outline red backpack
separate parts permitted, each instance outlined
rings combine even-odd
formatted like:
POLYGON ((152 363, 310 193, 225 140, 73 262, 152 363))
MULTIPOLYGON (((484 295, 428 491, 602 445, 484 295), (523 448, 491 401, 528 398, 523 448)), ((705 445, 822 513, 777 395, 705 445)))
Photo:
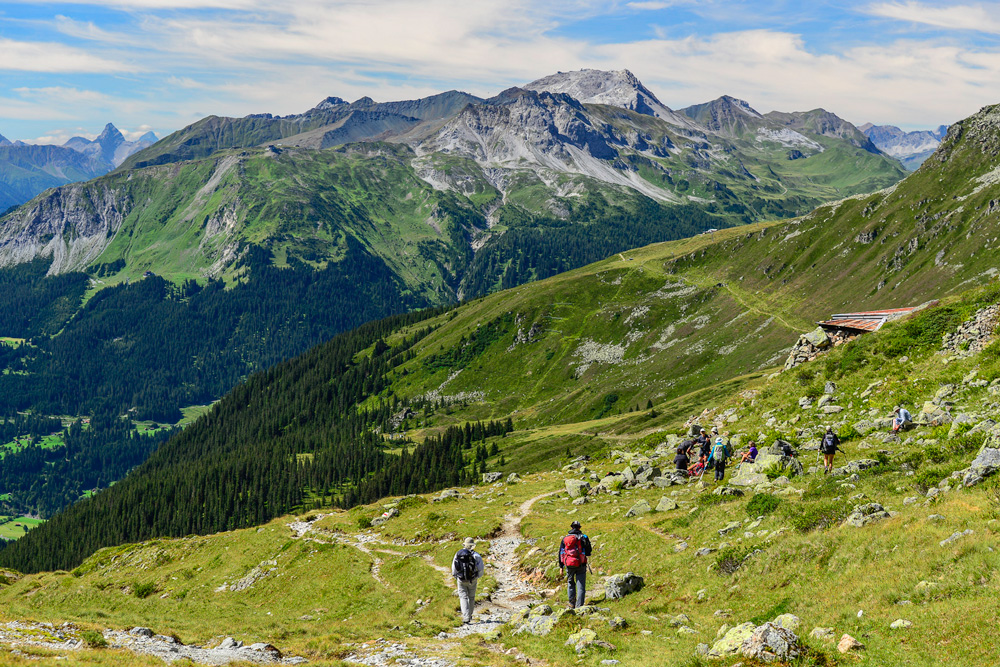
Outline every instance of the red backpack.
POLYGON ((586 563, 586 557, 583 551, 583 545, 579 535, 569 534, 564 537, 562 541, 563 555, 563 564, 567 567, 580 567, 586 563))

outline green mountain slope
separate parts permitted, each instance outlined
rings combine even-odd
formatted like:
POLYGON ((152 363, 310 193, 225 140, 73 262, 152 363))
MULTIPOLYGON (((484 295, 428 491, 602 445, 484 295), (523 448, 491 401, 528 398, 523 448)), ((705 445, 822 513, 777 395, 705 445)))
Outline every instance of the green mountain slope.
POLYGON ((4 145, 0 141, 0 212, 29 200, 45 190, 71 182, 89 180, 106 172, 108 167, 83 154, 68 148, 45 145, 10 144, 4 145))
MULTIPOLYGON (((991 199, 992 170, 981 159, 997 139, 994 107, 956 126, 934 160, 897 188, 824 207, 805 218, 788 223, 735 228, 635 250, 556 277, 489 296, 425 321, 417 340, 414 329, 381 324, 351 349, 372 351, 335 364, 338 378, 355 377, 372 358, 393 360, 362 387, 348 379, 352 394, 316 393, 316 369, 331 364, 336 345, 321 348, 245 385, 198 427, 160 449, 157 460, 175 463, 144 467, 135 476, 75 508, 15 547, 21 565, 37 558, 47 531, 72 530, 89 536, 76 541, 75 554, 50 552, 45 566, 64 566, 91 548, 117 541, 196 529, 205 507, 185 501, 157 507, 172 523, 123 521, 133 506, 127 491, 135 485, 189 484, 179 443, 223 443, 230 434, 252 431, 258 435, 241 441, 245 457, 267 451, 284 475, 299 476, 282 502, 252 495, 244 507, 228 506, 212 510, 224 526, 238 527, 335 493, 347 504, 389 492, 410 475, 425 476, 433 459, 403 459, 395 482, 359 483, 363 474, 386 463, 354 468, 355 476, 339 472, 323 437, 307 435, 318 422, 313 415, 346 412, 358 418, 346 435, 378 447, 377 434, 420 426, 422 436, 471 419, 514 418, 519 427, 552 429, 580 445, 583 434, 601 432, 625 413, 649 404, 669 406, 674 419, 689 410, 778 365, 799 335, 832 312, 910 305, 958 293, 995 275, 987 259, 973 260, 971 229, 989 239, 991 219, 982 209, 991 199), (272 451, 269 444, 293 422, 298 435, 272 451), (250 400, 267 400, 274 412, 242 408, 250 400), (969 261, 958 266, 946 260, 969 249, 969 261), (892 243, 871 243, 872 222, 877 222, 875 238, 893 239, 892 243), (930 214, 940 225, 926 227, 923 216, 930 214), (302 465, 301 454, 313 454, 311 465, 302 465), (933 196, 929 183, 942 184, 933 196)), ((567 441, 562 437, 540 442, 530 438, 518 445, 516 460, 522 465, 545 465, 567 441)), ((637 412, 627 428, 656 425, 637 412)))

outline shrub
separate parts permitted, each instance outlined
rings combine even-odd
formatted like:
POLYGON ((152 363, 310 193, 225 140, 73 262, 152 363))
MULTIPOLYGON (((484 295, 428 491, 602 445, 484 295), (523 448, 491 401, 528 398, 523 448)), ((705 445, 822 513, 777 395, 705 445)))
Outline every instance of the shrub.
POLYGON ((80 637, 88 648, 105 648, 109 645, 104 637, 100 632, 93 630, 84 630, 80 632, 80 637))
POLYGON ((719 551, 716 558, 716 563, 719 568, 720 574, 726 575, 730 575, 736 572, 746 560, 752 552, 749 548, 738 546, 731 546, 719 551))
POLYGON ((398 503, 396 508, 401 512, 404 510, 428 504, 427 499, 420 496, 413 496, 411 497, 405 497, 398 503))
POLYGON ((785 516, 793 528, 801 532, 807 532, 828 527, 837 524, 850 514, 852 507, 843 501, 832 501, 807 504, 803 503, 785 507, 785 516))
POLYGON ((767 493, 756 493, 751 499, 746 507, 746 511, 749 517, 766 516, 771 515, 780 506, 783 501, 781 498, 767 493))
POLYGON ((769 480, 774 480, 786 474, 784 470, 779 463, 774 463, 764 470, 763 473, 769 480))
POLYGON ((359 516, 357 521, 357 525, 359 529, 364 530, 372 527, 372 519, 366 516, 359 516))
POLYGON ((133 586, 133 593, 136 598, 144 599, 156 592, 157 588, 155 583, 151 582, 145 582, 143 583, 135 583, 133 586))

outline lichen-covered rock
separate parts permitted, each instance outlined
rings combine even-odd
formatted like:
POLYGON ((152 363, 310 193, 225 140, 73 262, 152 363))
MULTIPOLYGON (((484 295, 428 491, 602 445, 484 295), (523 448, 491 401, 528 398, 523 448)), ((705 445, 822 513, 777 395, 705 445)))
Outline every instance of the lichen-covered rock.
POLYGON ((521 482, 521 477, 515 472, 511 472, 506 479, 506 483, 509 485, 514 484, 521 482))
POLYGON ((857 506, 844 522, 845 525, 856 527, 862 527, 874 522, 890 518, 890 514, 879 503, 870 503, 857 506))
POLYGON ((520 634, 525 633, 537 636, 545 636, 549 634, 555 626, 558 619, 554 616, 530 616, 526 619, 521 621, 513 622, 514 627, 513 634, 520 634))
POLYGON ((491 484, 498 481, 502 479, 503 475, 499 472, 488 472, 482 474, 482 484, 491 484))
POLYGON ((787 613, 777 616, 773 621, 773 623, 778 626, 784 628, 793 632, 797 631, 801 624, 801 620, 793 614, 787 613))
POLYGON ((635 592, 642 589, 644 585, 644 581, 642 577, 631 572, 612 575, 605 579, 605 593, 607 599, 620 599, 631 593, 635 592))
POLYGON ((744 495, 744 491, 741 489, 725 486, 716 488, 713 492, 713 495, 722 496, 726 496, 741 497, 744 495))
POLYGON ((810 637, 814 639, 826 641, 832 641, 835 637, 833 628, 823 627, 815 627, 810 633, 810 637))
POLYGON ((890 624, 890 628, 894 630, 899 629, 906 629, 911 628, 913 624, 909 620, 903 619, 898 619, 890 624))
POLYGON ((655 511, 660 512, 672 511, 678 508, 677 502, 673 499, 669 497, 663 496, 660 500, 655 508, 655 511))
POLYGON ((587 493, 590 489, 590 484, 586 481, 574 479, 567 479, 565 482, 565 488, 568 495, 573 498, 577 498, 587 493))
POLYGON ((740 650, 745 657, 764 662, 770 662, 777 661, 786 662, 797 658, 801 652, 798 637, 790 630, 768 622, 756 628, 749 638, 744 641, 740 650))
POLYGON ((752 636, 756 628, 753 623, 747 622, 729 629, 723 637, 714 643, 707 653, 707 656, 713 658, 722 658, 737 655, 740 651, 744 642, 752 636))
POLYGON ((626 512, 625 517, 627 518, 631 518, 645 515, 653 511, 648 501, 644 500, 639 500, 626 512))

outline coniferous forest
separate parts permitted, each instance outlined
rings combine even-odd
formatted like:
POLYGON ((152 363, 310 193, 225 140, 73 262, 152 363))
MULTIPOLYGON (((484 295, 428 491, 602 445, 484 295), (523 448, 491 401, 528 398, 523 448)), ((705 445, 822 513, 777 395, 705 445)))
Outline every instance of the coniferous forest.
POLYGON ((381 432, 400 403, 384 393, 394 368, 412 356, 411 346, 431 331, 418 323, 444 311, 438 308, 381 320, 340 335, 295 359, 253 375, 213 407, 207 415, 160 447, 142 464, 119 483, 68 508, 43 525, 0 550, 0 563, 24 572, 70 568, 101 547, 155 537, 211 533, 259 524, 292 510, 324 502, 347 506, 373 500, 387 493, 423 492, 458 483, 469 483, 486 450, 472 444, 510 431, 514 425, 509 421, 471 424, 452 428, 400 456, 385 453, 381 432), (382 340, 390 333, 410 324, 411 332, 400 344, 391 347, 382 340))

